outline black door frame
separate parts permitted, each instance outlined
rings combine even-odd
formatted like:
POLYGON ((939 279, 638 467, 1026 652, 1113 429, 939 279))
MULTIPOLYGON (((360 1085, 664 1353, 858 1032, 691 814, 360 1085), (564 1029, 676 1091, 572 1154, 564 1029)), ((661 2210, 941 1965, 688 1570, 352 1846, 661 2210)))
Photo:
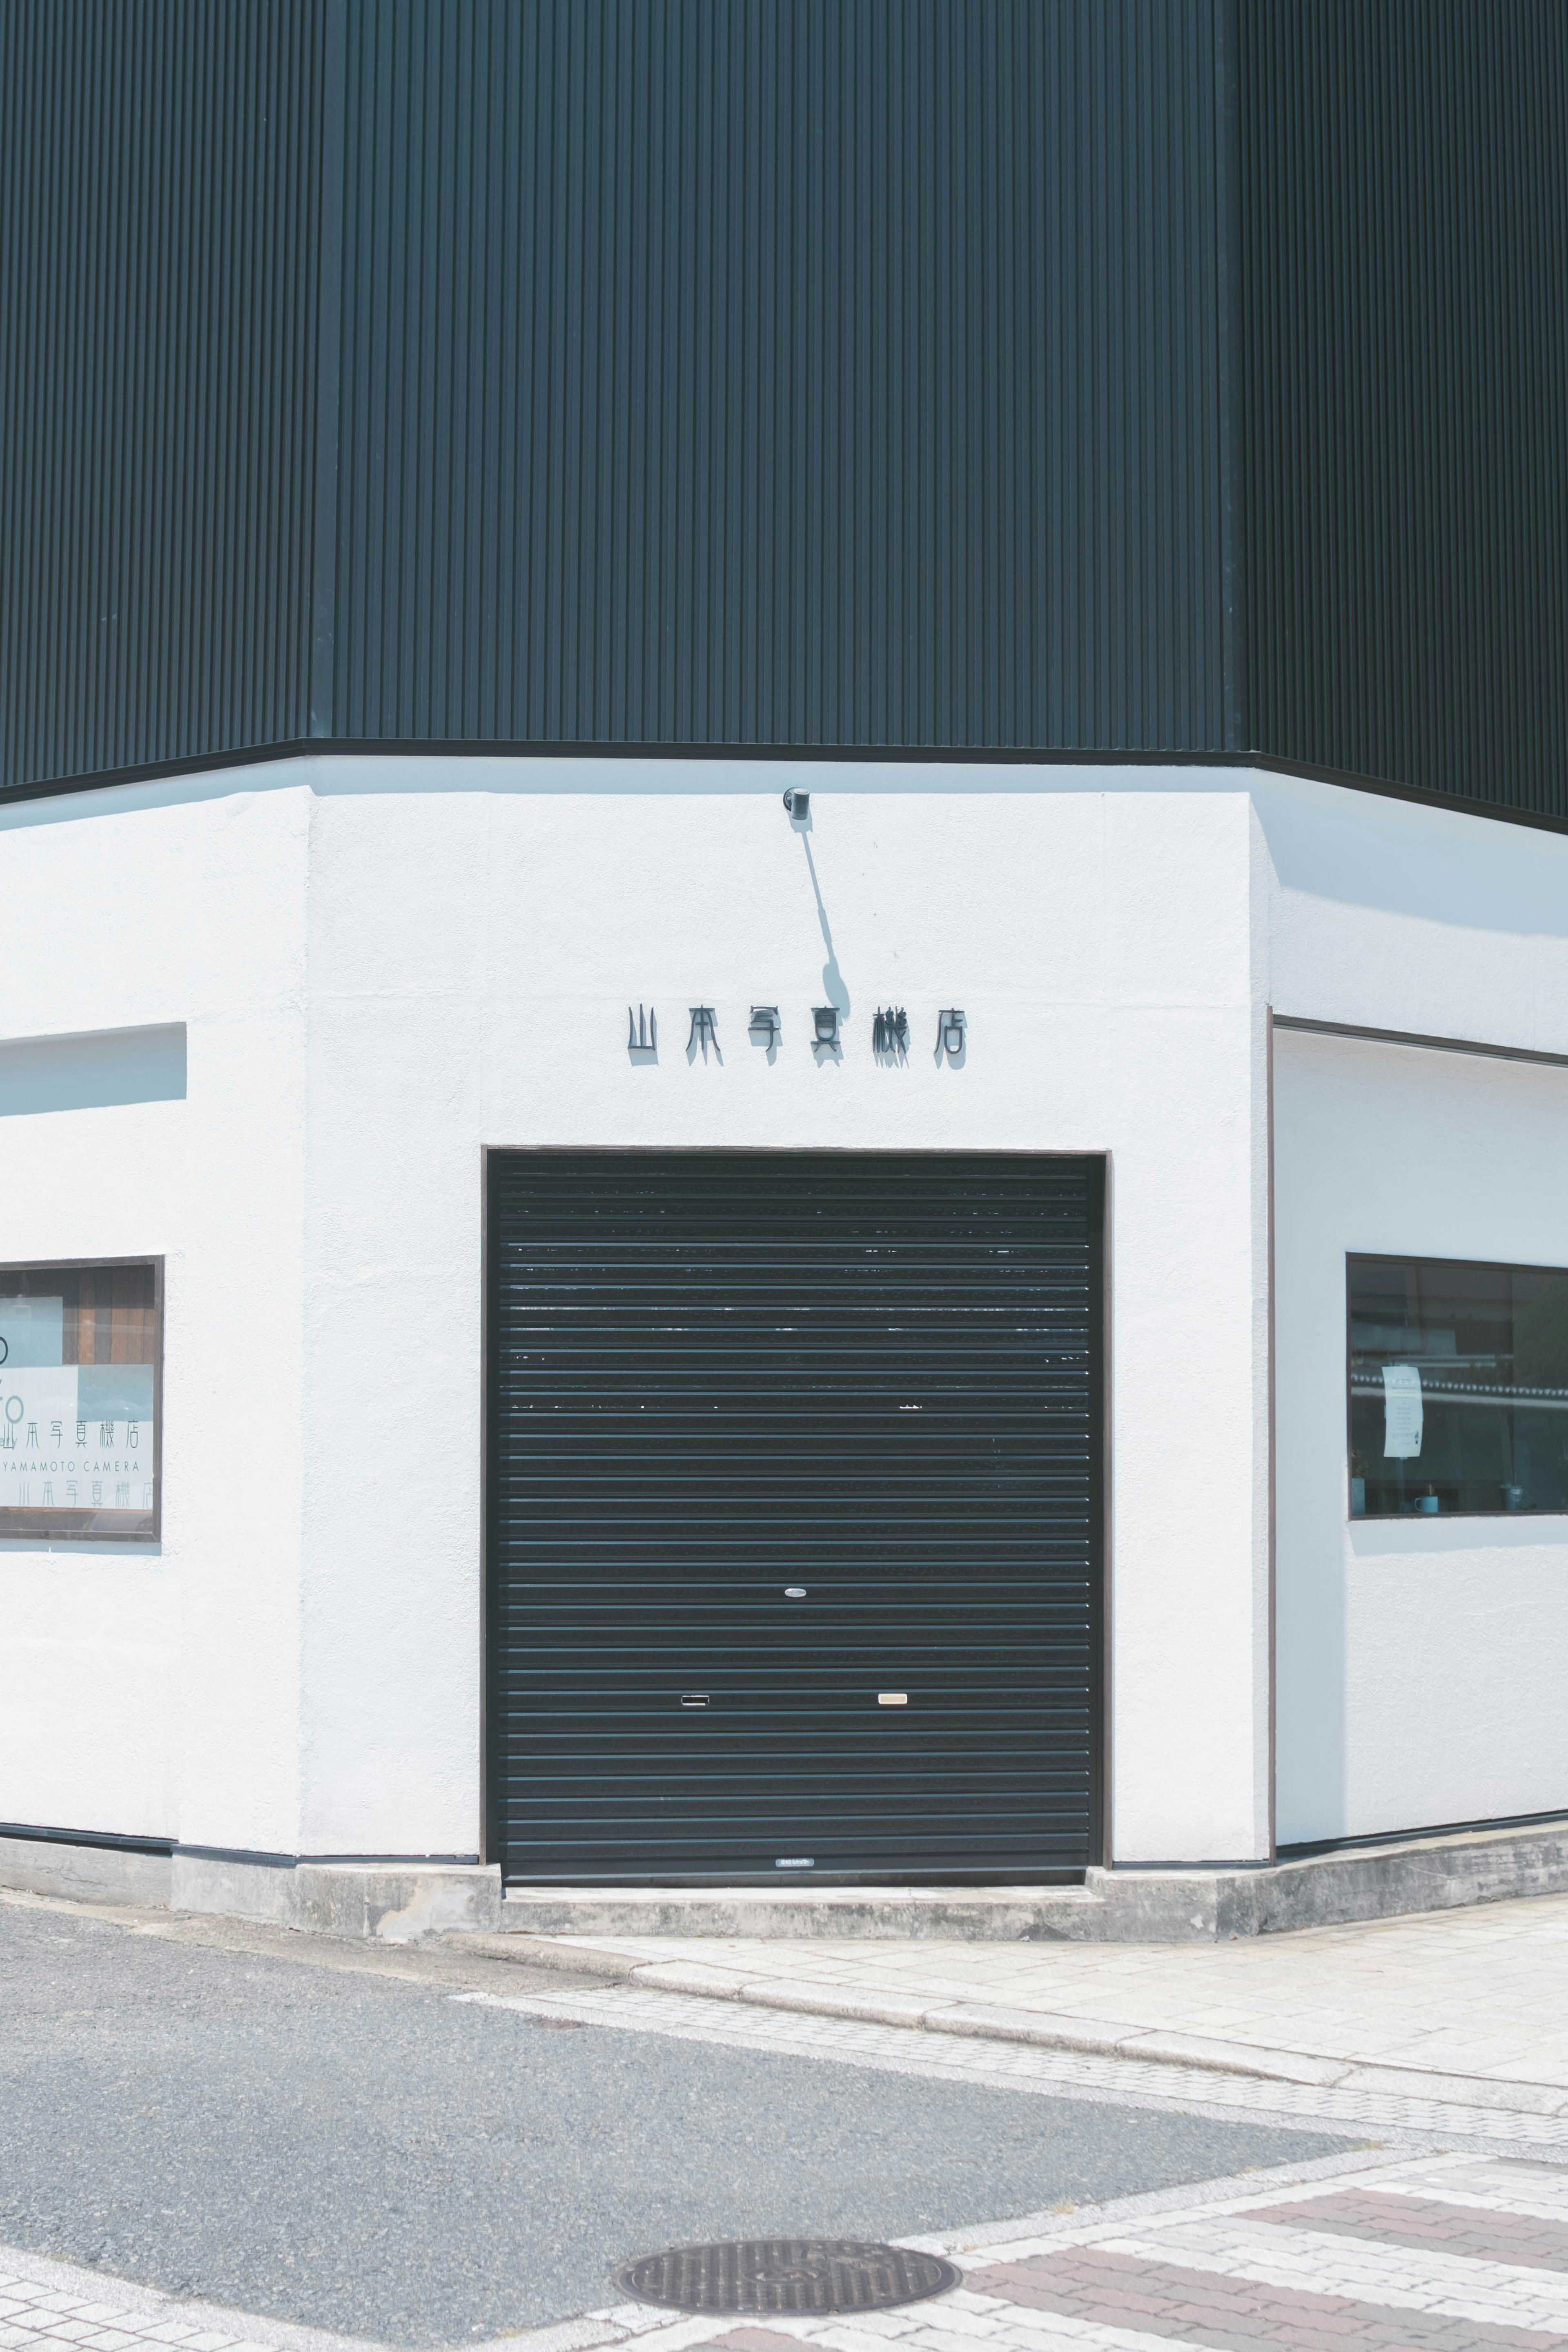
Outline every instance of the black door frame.
MULTIPOLYGON (((496 1683, 498 1664, 490 1633, 497 1620, 497 1497, 492 1440, 497 1413, 497 1381, 494 1339, 496 1267, 490 1245, 490 1200, 496 1162, 601 1151, 607 1157, 659 1156, 669 1150, 711 1150, 712 1157, 785 1159, 824 1150, 864 1151, 867 1146, 574 1145, 483 1146, 480 1154, 481 1300, 481 1568, 479 1756, 480 1783, 480 1860, 486 1864, 502 1861, 493 1731, 499 1718, 496 1683)), ((1111 1227, 1113 1160, 1110 1153, 1044 1150, 1027 1155, 1043 1160, 1070 1160, 1099 1167, 1099 1247, 1090 1257, 1096 1283, 1091 1315, 1091 1391, 1098 1404, 1090 1440, 1100 1475, 1091 1477, 1091 1646, 1094 1665, 1090 1696, 1090 1868, 1111 1864, 1111 1500, 1112 1418, 1110 1321, 1112 1292, 1111 1227)), ((956 1150, 898 1149, 896 1158, 940 1160, 956 1156, 956 1150)), ((864 1874, 821 1874, 815 1885, 870 1885, 864 1874)), ((1017 1157, 1018 1146, 964 1146, 964 1156, 981 1157, 989 1150, 1017 1157)), ((649 1874, 647 1885, 678 1884, 667 1876, 649 1874)), ((920 1874, 903 1872, 897 1881, 906 1885, 920 1874)))

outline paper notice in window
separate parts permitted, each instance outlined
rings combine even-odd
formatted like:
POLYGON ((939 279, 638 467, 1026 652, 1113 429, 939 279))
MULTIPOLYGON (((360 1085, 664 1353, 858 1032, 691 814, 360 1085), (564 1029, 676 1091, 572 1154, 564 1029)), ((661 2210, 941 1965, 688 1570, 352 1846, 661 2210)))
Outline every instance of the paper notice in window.
POLYGON ((1420 1455, 1423 1433, 1423 1402, 1419 1370, 1413 1365, 1395 1365, 1383 1368, 1385 1396, 1385 1428, 1384 1454, 1385 1458, 1409 1458, 1420 1455))

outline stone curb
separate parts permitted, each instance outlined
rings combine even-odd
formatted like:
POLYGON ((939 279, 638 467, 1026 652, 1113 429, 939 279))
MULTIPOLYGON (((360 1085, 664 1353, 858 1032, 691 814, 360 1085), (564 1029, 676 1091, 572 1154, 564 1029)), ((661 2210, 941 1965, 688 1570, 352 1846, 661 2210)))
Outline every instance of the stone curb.
POLYGON ((873 1993, 784 1978, 758 1977, 710 1963, 686 1960, 650 1961, 563 1938, 512 1930, 499 1935, 463 1935, 463 1948, 515 1963, 586 1972, 638 1987, 810 2015, 1029 2045, 1058 2051, 1178 2065, 1319 2088, 1332 2087, 1546 2116, 1568 2114, 1568 2091, 1560 2086, 1438 2073, 1087 2018, 965 2001, 930 2000, 895 1992, 873 1993))

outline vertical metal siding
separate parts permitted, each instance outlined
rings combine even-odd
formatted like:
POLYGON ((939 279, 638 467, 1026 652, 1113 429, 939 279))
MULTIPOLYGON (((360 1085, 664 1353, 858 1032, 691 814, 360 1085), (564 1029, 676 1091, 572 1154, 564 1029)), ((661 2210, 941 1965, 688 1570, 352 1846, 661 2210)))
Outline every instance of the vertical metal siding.
POLYGON ((1556 0, 1251 0, 1242 10, 1241 103, 1250 570, 1250 673, 1255 742, 1270 754, 1563 818, 1568 811, 1568 9, 1556 0))
POLYGON ((302 735, 308 622, 309 412, 313 363, 321 12, 318 0, 0 0, 0 782, 1 785, 174 760, 302 735))
POLYGON ((1568 12, 1559 0, 0 0, 0 790, 318 740, 1262 754, 1568 821, 1568 12))
POLYGON ((1210 0, 385 0, 350 14, 335 732, 350 739, 879 746, 1207 747, 1223 740, 1216 382, 1215 62, 1210 0))

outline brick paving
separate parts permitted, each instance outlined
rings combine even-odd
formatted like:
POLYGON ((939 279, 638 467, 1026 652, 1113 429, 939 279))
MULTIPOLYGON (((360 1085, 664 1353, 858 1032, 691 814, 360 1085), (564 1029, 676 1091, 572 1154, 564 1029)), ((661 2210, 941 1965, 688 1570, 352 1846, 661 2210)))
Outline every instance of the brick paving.
MULTIPOLYGON (((962 2302, 991 2312, 998 2346, 1093 2344, 1124 2352, 1171 2340, 1219 2352, 1481 2352, 1484 2347, 1557 2352, 1568 2343, 1568 2170, 1456 2156, 1387 2166, 1351 2185, 1288 2189, 1262 2200, 1237 2198, 1129 2230, 1125 2225, 1004 2248, 967 2268, 962 2302), (1028 2313, 1049 2333, 1027 2335, 1019 2324, 1028 2313)), ((936 2352, 920 2343, 920 2333, 909 2336, 910 2352, 936 2352)))
POLYGON ((1568 2224, 1553 2224, 1530 2215, 1451 2204, 1427 2198, 1367 2191, 1344 2191, 1284 2206, 1259 2208, 1240 2217, 1347 2235, 1372 2242, 1387 2241, 1439 2249, 1448 2253, 1557 2271, 1568 2271, 1568 2224))
MULTIPOLYGON (((1320 2163, 1273 2189, 1238 2181, 1037 2220, 1029 2234, 977 2249, 973 2234, 945 2242, 965 2271, 960 2288, 925 2303, 836 2319, 776 2316, 752 2321, 681 2315, 640 2304, 610 2306, 554 2328, 519 2332, 474 2352, 588 2352, 625 2343, 642 2352, 1150 2352, 1175 2342, 1200 2352, 1568 2352, 1568 2167, 1469 2154, 1382 2157, 1361 2152, 1330 2173, 1320 2163)), ((28 2257, 0 2254, 0 2352, 351 2352, 341 2339, 179 2304, 178 2299, 97 2279, 28 2257)))
MULTIPOLYGON (((1440 2193, 1448 2202, 1477 2206, 1489 2210, 1503 2210, 1568 2226, 1568 2165, 1517 2157, 1471 2165, 1457 2159, 1443 2168, 1440 2193)), ((1422 2191, 1396 2180, 1381 2184, 1389 2194, 1417 2195, 1422 2191)))
POLYGON ((1367 2242, 1292 2225, 1267 2226, 1229 2215, 1174 2222, 1157 2233, 1123 2234, 1109 2242, 1119 2251, 1175 2261, 1261 2286, 1306 2287, 1367 2302, 1448 2311, 1479 2321, 1496 2321, 1568 2336, 1568 2286, 1558 2273, 1461 2256, 1427 2247, 1416 2251, 1398 2242, 1367 2242))
POLYGON ((1376 2305, 1303 2288, 1284 2288, 1102 2249, 1089 2247, 1000 2267, 980 2291, 1004 2303, 1061 2314, 1156 2337, 1199 2344, 1218 2352, 1256 2352, 1256 2347, 1321 2347, 1326 2352, 1463 2352, 1469 2346, 1498 2347, 1498 2352, 1556 2352, 1568 2336, 1494 2323, 1376 2305))
POLYGON ((169 2308, 136 2308, 109 2292, 93 2300, 6 2273, 0 2254, 0 2347, 76 2347, 81 2352, 145 2352, 157 2346, 161 2352, 239 2352, 245 2340, 183 2321, 169 2308))
POLYGON ((712 2345, 722 2352, 798 2352, 798 2339, 762 2326, 752 2326, 731 2328, 712 2339, 712 2345))

